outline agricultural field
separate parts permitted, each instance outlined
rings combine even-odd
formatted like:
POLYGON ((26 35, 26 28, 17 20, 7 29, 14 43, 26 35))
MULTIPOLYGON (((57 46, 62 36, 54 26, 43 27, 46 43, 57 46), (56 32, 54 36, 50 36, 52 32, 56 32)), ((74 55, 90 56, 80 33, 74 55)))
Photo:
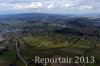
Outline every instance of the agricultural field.
POLYGON ((0 66, 99 66, 100 64, 100 26, 97 26, 98 22, 99 22, 100 18, 92 19, 91 19, 88 17, 77 17, 61 15, 47 14, 36 14, 35 12, 34 15, 30 15, 34 13, 32 13, 28 14, 28 13, 26 14, 21 14, 5 16, 2 16, 1 21, 3 21, 4 22, 0 23, 0 66), (57 57, 66 58, 68 57, 73 59, 71 63, 47 63, 47 65, 44 65, 44 63, 35 63, 34 59, 35 59, 36 56, 43 58, 59 58, 57 57), (76 59, 77 56, 80 59, 76 59), (76 63, 76 60, 79 60, 77 61, 76 63), (80 62, 78 62, 78 61, 82 61, 80 62))
MULTIPOLYGON (((79 56, 83 56, 83 52, 85 56, 95 56, 95 57, 96 60, 100 60, 99 53, 100 47, 99 45, 100 41, 98 41, 97 43, 96 38, 92 38, 89 36, 84 37, 86 38, 82 38, 79 37, 81 36, 73 35, 69 35, 57 34, 53 33, 49 32, 51 33, 44 33, 36 35, 30 35, 26 37, 21 37, 19 41, 20 41, 20 50, 21 56, 22 54, 24 58, 27 59, 29 58, 34 59, 35 56, 46 57, 50 57, 48 58, 58 56, 65 57, 67 56, 72 57, 79 56), (90 48, 91 46, 95 44, 96 42, 96 48, 90 48), (77 40, 77 38, 79 38, 81 39, 77 40), (89 49, 89 51, 85 51, 88 49, 89 49)), ((86 66, 96 66, 99 64, 96 62, 92 64, 87 63, 86 66)), ((83 65, 82 63, 81 65, 83 65)))

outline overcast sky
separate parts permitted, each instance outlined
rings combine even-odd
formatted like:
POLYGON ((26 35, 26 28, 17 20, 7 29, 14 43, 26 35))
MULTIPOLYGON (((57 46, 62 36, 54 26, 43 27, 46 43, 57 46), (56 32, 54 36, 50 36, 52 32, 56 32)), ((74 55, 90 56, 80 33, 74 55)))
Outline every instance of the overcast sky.
POLYGON ((99 13, 100 9, 100 0, 0 0, 0 14, 8 14, 23 13, 52 13, 56 14, 55 13, 61 14, 65 14, 72 13, 70 14, 75 13, 99 13))

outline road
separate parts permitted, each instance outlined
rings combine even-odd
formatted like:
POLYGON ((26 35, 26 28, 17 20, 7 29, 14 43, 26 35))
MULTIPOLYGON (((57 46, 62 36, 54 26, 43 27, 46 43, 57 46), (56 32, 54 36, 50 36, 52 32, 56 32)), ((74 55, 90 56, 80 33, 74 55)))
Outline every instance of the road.
POLYGON ((24 62, 25 66, 28 66, 27 62, 26 62, 22 56, 20 55, 19 50, 18 43, 18 39, 17 38, 13 39, 15 40, 16 47, 16 51, 19 58, 24 62))

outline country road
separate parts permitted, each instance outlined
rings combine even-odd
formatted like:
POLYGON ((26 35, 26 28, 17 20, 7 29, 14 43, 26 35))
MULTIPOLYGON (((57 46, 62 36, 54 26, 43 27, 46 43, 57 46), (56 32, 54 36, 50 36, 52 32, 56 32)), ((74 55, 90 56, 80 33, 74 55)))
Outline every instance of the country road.
POLYGON ((18 39, 15 39, 16 49, 17 54, 20 59, 24 62, 25 66, 28 66, 27 62, 24 60, 24 58, 20 55, 18 45, 18 39))

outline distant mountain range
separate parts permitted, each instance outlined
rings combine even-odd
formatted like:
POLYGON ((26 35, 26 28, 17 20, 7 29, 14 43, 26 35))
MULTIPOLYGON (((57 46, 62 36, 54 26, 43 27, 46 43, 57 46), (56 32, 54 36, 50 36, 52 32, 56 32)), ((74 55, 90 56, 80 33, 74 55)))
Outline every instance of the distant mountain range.
POLYGON ((88 15, 84 14, 78 15, 80 14, 76 15, 65 15, 51 14, 37 13, 23 13, 21 14, 4 15, 0 15, 0 23, 10 23, 25 22, 54 22, 52 23, 58 22, 63 23, 64 22, 68 24, 69 23, 76 25, 80 25, 80 27, 82 23, 83 25, 86 24, 99 26, 98 25, 100 26, 100 18, 99 14, 93 14, 95 15, 91 14, 86 14, 88 15))
POLYGON ((51 14, 37 13, 21 13, 23 14, 19 14, 5 15, 0 15, 0 22, 13 22, 17 21, 15 22, 20 21, 24 22, 25 20, 25 22, 30 21, 28 22, 38 19, 54 19, 59 18, 57 19, 65 17, 63 15, 51 14))
POLYGON ((5 15, 0 15, 0 23, 4 22, 2 23, 7 22, 16 22, 14 21, 18 22, 17 21, 25 22, 30 21, 28 22, 38 19, 51 19, 49 20, 63 19, 73 18, 80 17, 89 17, 98 18, 99 16, 99 14, 79 14, 65 15, 52 14, 38 13, 21 13, 23 14, 19 14, 5 15))

